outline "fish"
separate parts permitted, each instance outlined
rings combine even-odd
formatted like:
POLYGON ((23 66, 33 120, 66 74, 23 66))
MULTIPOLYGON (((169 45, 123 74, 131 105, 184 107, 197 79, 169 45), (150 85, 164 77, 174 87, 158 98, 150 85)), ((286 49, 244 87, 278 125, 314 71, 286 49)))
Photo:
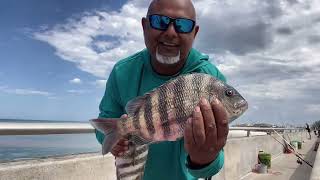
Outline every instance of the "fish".
MULTIPOLYGON (((132 143, 129 147, 129 149, 124 155, 120 157, 116 157, 115 161, 116 171, 117 180, 142 180, 143 178, 144 170, 147 159, 148 151, 148 144, 142 145, 136 145, 132 143)), ((133 139, 128 138, 131 143, 133 139)))
POLYGON ((183 138, 185 126, 188 118, 191 117, 194 110, 202 98, 206 98, 210 102, 216 99, 221 102, 227 113, 229 123, 241 116, 248 108, 248 103, 236 89, 211 75, 200 73, 190 73, 192 74, 181 75, 176 77, 151 91, 128 102, 125 108, 128 116, 125 118, 100 118, 89 120, 94 128, 104 133, 105 137, 103 144, 103 154, 109 153, 120 138, 127 137, 130 143, 129 149, 122 157, 116 158, 117 179, 122 180, 126 179, 131 180, 137 180, 142 179, 148 152, 148 145, 164 141, 175 141, 183 138))

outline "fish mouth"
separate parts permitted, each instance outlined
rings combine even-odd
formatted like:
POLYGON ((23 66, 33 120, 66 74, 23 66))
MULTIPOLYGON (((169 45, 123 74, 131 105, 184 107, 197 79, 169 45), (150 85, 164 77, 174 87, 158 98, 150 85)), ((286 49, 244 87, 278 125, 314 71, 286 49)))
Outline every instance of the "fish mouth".
POLYGON ((245 100, 241 100, 241 101, 234 104, 234 108, 237 109, 245 110, 248 109, 248 104, 245 100))
POLYGON ((248 109, 248 105, 247 101, 243 100, 241 100, 241 101, 234 104, 234 106, 235 110, 231 113, 234 115, 230 117, 230 121, 229 123, 236 119, 240 116, 248 109))

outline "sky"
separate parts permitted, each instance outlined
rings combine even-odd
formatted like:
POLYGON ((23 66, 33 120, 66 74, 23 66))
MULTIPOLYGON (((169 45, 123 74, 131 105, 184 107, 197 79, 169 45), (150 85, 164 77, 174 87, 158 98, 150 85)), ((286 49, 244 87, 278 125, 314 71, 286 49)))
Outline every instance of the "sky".
MULTIPOLYGON (((145 16, 150 0, 120 0, 116 1, 108 0, 71 0, 67 1, 57 0, 38 1, 34 0, 24 1, 10 0, 2 0, 0 6, 0 118, 52 120, 86 121, 97 116, 99 112, 98 107, 103 94, 106 81, 113 66, 117 61, 145 48, 140 19, 145 16)), ((244 115, 234 122, 235 124, 248 123, 270 123, 280 125, 303 125, 320 119, 320 1, 311 0, 194 0, 197 16, 196 21, 200 28, 193 47, 210 56, 210 61, 217 66, 226 77, 228 83, 237 89, 249 103, 249 108, 244 115)))

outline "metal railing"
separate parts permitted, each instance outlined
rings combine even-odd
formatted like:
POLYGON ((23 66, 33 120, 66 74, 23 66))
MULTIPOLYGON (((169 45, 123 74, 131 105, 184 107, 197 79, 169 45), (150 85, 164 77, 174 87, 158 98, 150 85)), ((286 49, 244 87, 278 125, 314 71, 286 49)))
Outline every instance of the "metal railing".
POLYGON ((281 132, 290 132, 288 133, 295 132, 300 132, 304 130, 301 128, 280 128, 264 127, 231 127, 228 129, 233 130, 245 130, 247 133, 247 135, 245 136, 249 137, 251 132, 265 132, 270 134, 276 132, 274 131, 281 132))
MULTIPOLYGON (((40 123, 34 122, 0 122, 0 135, 30 135, 53 134, 71 134, 90 133, 94 133, 94 129, 89 122, 56 122, 58 123, 52 122, 38 122, 40 123)), ((270 133, 277 131, 283 132, 284 131, 291 132, 295 132, 303 130, 298 128, 279 128, 259 127, 230 127, 229 130, 243 130, 247 131, 247 136, 250 136, 250 132, 255 131, 260 131, 270 133)))
POLYGON ((92 133, 94 132, 94 128, 89 124, 91 123, 83 122, 69 122, 56 122, 58 123, 50 122, 31 122, 17 122, 0 122, 0 135, 31 135, 52 134, 73 134, 88 133, 92 133))

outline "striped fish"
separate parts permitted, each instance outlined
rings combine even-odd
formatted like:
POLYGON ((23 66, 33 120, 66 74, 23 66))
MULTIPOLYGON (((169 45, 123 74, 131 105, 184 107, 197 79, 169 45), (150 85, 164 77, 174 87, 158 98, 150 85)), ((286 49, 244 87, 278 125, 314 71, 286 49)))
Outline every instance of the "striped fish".
POLYGON ((145 164, 147 159, 148 151, 148 144, 138 146, 134 145, 130 147, 129 146, 129 151, 125 153, 122 157, 116 157, 116 163, 115 161, 116 168, 117 180, 141 180, 143 179, 143 175, 145 164))
POLYGON ((126 179, 130 180, 137 179, 142 179, 145 163, 147 158, 148 144, 163 141, 175 141, 183 136, 187 118, 191 116, 195 107, 199 104, 201 98, 204 97, 210 102, 214 99, 218 99, 224 106, 228 115, 229 123, 239 117, 248 107, 246 100, 232 87, 210 75, 199 73, 182 75, 139 97, 128 102, 126 106, 127 118, 103 119, 102 118, 90 120, 91 124, 97 129, 105 134, 105 140, 103 144, 103 154, 108 153, 120 138, 127 136, 132 145, 130 147, 128 152, 121 158, 116 158, 117 176, 118 179, 126 179))

